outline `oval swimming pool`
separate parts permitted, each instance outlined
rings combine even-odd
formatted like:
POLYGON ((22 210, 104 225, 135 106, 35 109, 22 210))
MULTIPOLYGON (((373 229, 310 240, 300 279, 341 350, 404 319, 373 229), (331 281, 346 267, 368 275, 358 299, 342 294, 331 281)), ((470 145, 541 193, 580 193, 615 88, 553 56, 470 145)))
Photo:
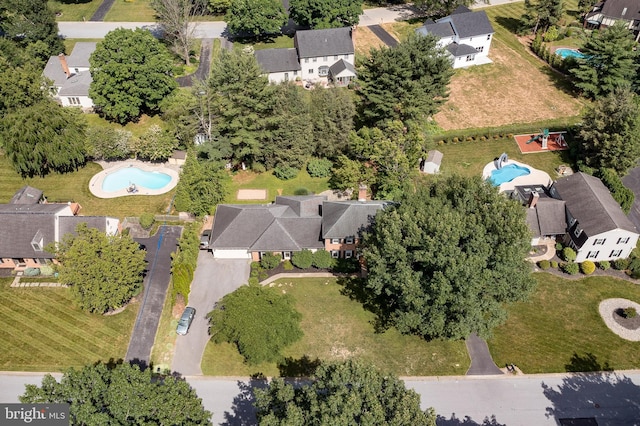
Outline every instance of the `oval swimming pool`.
POLYGON ((560 56, 564 59, 570 57, 578 59, 582 59, 586 58, 586 55, 585 55, 578 50, 574 49, 564 48, 560 48, 555 51, 555 55, 556 54, 560 56))
POLYGON ((102 190, 106 192, 112 192, 131 187, 133 185, 150 189, 160 189, 167 185, 171 180, 171 176, 160 172, 148 172, 135 167, 127 167, 108 174, 104 179, 102 185, 102 190))
POLYGON ((493 170, 489 179, 493 185, 498 186, 506 182, 509 182, 518 177, 530 174, 530 169, 514 164, 509 164, 504 166, 500 169, 493 170))

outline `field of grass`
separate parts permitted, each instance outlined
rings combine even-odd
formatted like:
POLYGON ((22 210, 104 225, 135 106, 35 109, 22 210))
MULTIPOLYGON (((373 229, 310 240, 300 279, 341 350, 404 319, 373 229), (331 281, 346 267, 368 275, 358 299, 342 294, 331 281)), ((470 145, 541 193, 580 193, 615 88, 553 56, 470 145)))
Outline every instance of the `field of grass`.
POLYGON ((251 203, 262 202, 267 203, 275 200, 276 195, 294 195, 294 191, 300 188, 305 188, 309 191, 316 194, 328 189, 328 178, 311 178, 305 169, 300 171, 298 175, 295 179, 287 180, 281 180, 277 178, 270 172, 259 174, 249 171, 241 171, 236 173, 233 177, 233 181, 230 192, 224 203, 251 203), (240 201, 236 200, 238 189, 267 189, 267 199, 263 201, 258 200, 252 201, 240 201))
POLYGON ((151 6, 150 0, 116 0, 111 8, 105 17, 105 21, 118 22, 155 22, 156 20, 155 12, 151 6))
POLYGON ((55 12, 60 12, 62 13, 56 17, 57 21, 78 21, 89 20, 96 11, 102 2, 102 0, 90 0, 76 3, 69 2, 49 1, 48 3, 51 9, 55 12))
MULTIPOLYGON (((178 319, 174 314, 171 301, 170 290, 169 290, 164 304, 152 350, 151 361, 155 368, 159 368, 163 371, 166 369, 170 369, 175 349, 175 343, 177 335, 176 330, 178 319)), ((183 309, 183 304, 179 309, 183 309)))
MULTIPOLYGON (((292 280, 277 280, 274 285, 294 297, 296 308, 302 315, 303 339, 285 350, 283 356, 298 362, 306 356, 311 363, 317 360, 342 360, 355 357, 400 375, 457 375, 465 373, 470 363, 464 342, 460 341, 451 342, 439 341, 426 342, 417 336, 403 336, 393 329, 377 334, 373 326, 374 316, 363 308, 361 304, 340 293, 343 287, 331 278, 309 278, 292 280)), ((235 375, 244 376, 260 372, 268 376, 274 376, 286 372, 273 362, 251 367, 243 363, 243 359, 233 345, 208 343, 201 367, 205 375, 235 375)))
POLYGON ((243 48, 251 46, 255 50, 261 50, 275 48, 294 48, 294 41, 292 36, 286 35, 281 35, 271 39, 267 41, 263 41, 257 42, 253 39, 238 39, 233 42, 234 47, 239 48, 243 48))
POLYGON ((529 302, 512 304, 509 309, 509 318, 506 324, 498 328, 488 342, 491 353, 498 366, 513 362, 525 373, 560 372, 573 370, 602 369, 607 366, 616 370, 640 368, 640 342, 633 342, 622 339, 608 329, 598 312, 598 303, 608 298, 624 298, 640 303, 640 285, 608 277, 592 277, 569 281, 548 273, 538 273, 534 276, 539 284, 529 302))
POLYGON ((112 316, 95 315, 86 313, 75 307, 67 288, 9 288, 11 278, 0 278, 0 322, 4 331, 0 334, 0 369, 14 371, 59 371, 72 366, 81 366, 101 361, 124 358, 139 305, 137 303, 130 306, 122 313, 112 316))

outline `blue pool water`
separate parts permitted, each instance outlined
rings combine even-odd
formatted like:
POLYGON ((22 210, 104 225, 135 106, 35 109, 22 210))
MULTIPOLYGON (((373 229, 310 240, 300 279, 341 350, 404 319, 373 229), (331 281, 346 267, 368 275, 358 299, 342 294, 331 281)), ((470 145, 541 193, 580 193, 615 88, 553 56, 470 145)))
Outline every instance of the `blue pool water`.
POLYGON ((571 57, 579 59, 583 59, 587 57, 585 55, 579 51, 574 49, 562 48, 560 48, 555 51, 555 53, 563 58, 571 57))
POLYGON ((518 177, 530 174, 530 169, 514 164, 510 164, 504 166, 500 169, 493 170, 489 179, 493 185, 498 186, 505 182, 509 182, 518 177))
POLYGON ((160 172, 147 172, 135 167, 128 167, 116 171, 107 175, 103 181, 101 189, 107 192, 112 192, 127 188, 134 184, 138 187, 143 187, 149 189, 159 189, 168 184, 171 180, 171 176, 160 172))

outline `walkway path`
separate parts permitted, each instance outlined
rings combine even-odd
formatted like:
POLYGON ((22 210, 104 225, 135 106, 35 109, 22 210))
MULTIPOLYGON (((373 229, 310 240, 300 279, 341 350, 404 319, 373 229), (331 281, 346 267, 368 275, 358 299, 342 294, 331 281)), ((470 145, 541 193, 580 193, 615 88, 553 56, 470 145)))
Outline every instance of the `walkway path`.
POLYGON ((112 6, 115 1, 116 0, 103 0, 103 1, 96 11, 90 19, 90 21, 103 21, 106 15, 112 6))
POLYGON ((176 78, 176 80, 180 87, 191 87, 195 80, 205 81, 209 77, 211 62, 211 53, 213 45, 213 38, 204 38, 202 42, 198 69, 192 74, 176 78))
POLYGON ((492 358, 486 342, 473 333, 465 340, 465 343, 471 360, 471 364, 469 369, 465 375, 500 375, 504 373, 497 367, 492 358))
POLYGON ((370 25, 369 28, 373 33, 389 47, 395 47, 399 42, 390 34, 382 27, 379 25, 370 25))

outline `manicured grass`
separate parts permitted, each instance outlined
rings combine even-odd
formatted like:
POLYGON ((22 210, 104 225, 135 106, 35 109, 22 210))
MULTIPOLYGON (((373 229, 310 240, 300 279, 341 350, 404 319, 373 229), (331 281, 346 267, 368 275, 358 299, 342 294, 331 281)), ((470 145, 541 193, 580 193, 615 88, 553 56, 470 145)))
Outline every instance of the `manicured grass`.
POLYGON ((62 13, 61 15, 57 16, 56 21, 81 21, 85 20, 88 21, 96 11, 102 2, 102 0, 90 0, 85 2, 73 3, 70 2, 66 3, 55 1, 49 1, 48 4, 53 11, 62 13))
POLYGON ((590 365, 602 368, 606 365, 614 369, 636 369, 640 367, 640 342, 630 342, 619 337, 609 330, 599 315, 598 306, 601 301, 610 298, 625 298, 640 303, 640 285, 609 277, 591 277, 578 280, 568 280, 546 273, 536 273, 535 277, 538 283, 537 289, 528 302, 516 303, 509 307, 509 318, 507 323, 495 330, 494 337, 487 341, 496 365, 502 366, 508 363, 514 363, 525 373, 560 372, 574 369, 583 370, 590 365), (595 362, 589 362, 590 356, 594 356, 595 362), (575 353, 578 359, 571 363, 575 353))
POLYGON ((153 346, 151 356, 151 361, 155 368, 159 368, 163 371, 171 368, 171 364, 175 350, 176 330, 178 319, 173 316, 170 292, 168 292, 163 308, 153 346))
POLYGON ((294 179, 284 181, 274 177, 271 171, 259 174, 249 171, 241 171, 236 173, 233 177, 233 181, 230 192, 225 201, 227 203, 257 203, 261 202, 266 203, 273 201, 277 195, 294 195, 295 190, 301 188, 305 188, 311 192, 317 194, 328 189, 328 178, 311 178, 305 169, 299 172, 298 176, 294 179), (236 199, 238 189, 267 189, 267 200, 239 201, 236 199))
POLYGON ((155 12, 151 6, 150 0, 116 0, 111 8, 105 17, 105 21, 120 22, 156 22, 156 17, 155 12))
POLYGON ((248 46, 252 46, 255 50, 259 50, 275 48, 293 48, 294 44, 293 37, 286 35, 281 35, 279 36, 267 41, 261 41, 256 43, 254 39, 246 39, 238 40, 234 41, 234 47, 239 48, 243 48, 248 46))
POLYGON ((9 288, 11 278, 0 278, 0 323, 3 331, 0 335, 0 370, 39 371, 60 371, 72 366, 78 367, 100 361, 124 358, 139 305, 136 303, 126 308, 124 312, 113 316, 107 316, 88 314, 75 307, 68 289, 58 288, 9 288))
MULTIPOLYGON (((292 280, 277 280, 274 285, 295 298, 296 308, 302 315, 303 339, 285 350, 283 355, 297 361, 306 355, 310 360, 342 360, 350 358, 357 358, 400 375, 457 375, 465 373, 470 363, 464 342, 426 341, 416 336, 403 336, 393 328, 382 333, 375 333, 373 325, 374 315, 364 309, 360 303, 340 293, 343 287, 332 278, 308 278, 292 280)), ((203 374, 208 375, 246 375, 260 373, 270 376, 281 375, 276 363, 265 363, 254 367, 246 365, 234 346, 227 344, 220 345, 209 343, 206 348, 202 364, 203 374)))

